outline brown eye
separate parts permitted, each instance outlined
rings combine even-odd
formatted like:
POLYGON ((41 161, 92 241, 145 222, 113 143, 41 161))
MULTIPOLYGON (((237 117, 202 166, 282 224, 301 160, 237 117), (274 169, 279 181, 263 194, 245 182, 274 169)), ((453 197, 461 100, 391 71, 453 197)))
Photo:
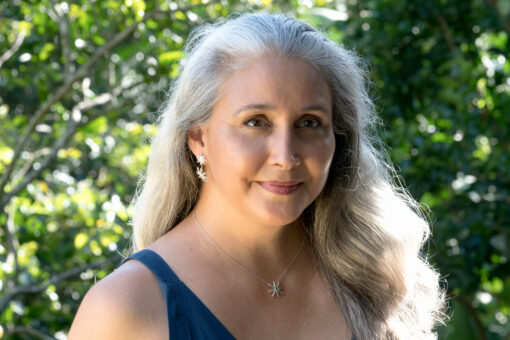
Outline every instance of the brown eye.
POLYGON ((318 128, 322 125, 320 121, 320 120, 313 118, 307 118, 303 120, 298 124, 299 129, 300 128, 318 128))
POLYGON ((244 125, 254 128, 261 128, 268 127, 270 124, 264 119, 260 117, 255 117, 257 118, 252 118, 244 122, 244 125))

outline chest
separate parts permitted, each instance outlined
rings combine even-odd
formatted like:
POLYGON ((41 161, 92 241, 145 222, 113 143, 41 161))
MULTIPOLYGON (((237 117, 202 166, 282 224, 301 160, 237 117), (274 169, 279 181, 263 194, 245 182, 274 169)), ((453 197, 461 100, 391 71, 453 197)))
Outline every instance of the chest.
POLYGON ((243 295, 243 290, 232 287, 228 289, 213 289, 209 284, 209 289, 205 291, 198 289, 197 294, 183 283, 180 287, 173 287, 174 292, 179 291, 177 295, 167 301, 170 311, 178 311, 168 316, 163 310, 155 314, 153 331, 154 339, 167 339, 170 331, 170 338, 179 339, 202 339, 198 334, 204 335, 203 339, 230 339, 232 336, 237 339, 350 339, 350 332, 341 312, 328 290, 316 289, 312 291, 299 291, 298 287, 285 287, 285 295, 277 299, 266 296, 257 299, 243 295), (183 332, 183 328, 189 329, 190 334, 183 332), (186 319, 183 323, 182 315, 186 315, 186 319))
MULTIPOLYGON (((236 268, 225 268, 208 259, 191 252, 186 256, 182 256, 185 251, 173 255, 169 254, 167 258, 182 283, 179 299, 185 314, 190 316, 189 320, 191 327, 205 329, 204 334, 219 332, 241 339, 350 339, 350 331, 341 312, 322 275, 317 271, 312 262, 300 261, 301 266, 296 265, 287 274, 282 282, 283 296, 274 299, 268 292, 269 287, 249 275, 243 275, 242 271, 236 275, 232 274, 236 268)), ((168 324, 172 327, 173 320, 162 317, 158 320, 159 328, 168 329, 168 324)), ((175 301, 170 299, 171 308, 176 308, 175 301)), ((230 337, 205 337, 204 339, 220 338, 226 339, 230 337)))
POLYGON ((254 304, 254 306, 239 301, 233 304, 232 308, 218 309, 219 315, 224 318, 223 322, 236 338, 243 339, 349 339, 350 333, 344 318, 340 310, 329 292, 317 290, 309 293, 295 291, 287 288, 285 295, 275 301, 268 301, 267 305, 254 304))
MULTIPOLYGON (((350 337, 350 333, 342 315, 337 309, 332 306, 323 305, 322 308, 316 307, 305 306, 300 310, 292 309, 288 311, 281 310, 277 311, 268 311, 264 310, 248 312, 238 312, 234 315, 226 316, 224 324, 237 339, 343 339, 348 340, 350 337)), ((248 306, 245 310, 251 310, 248 306)))
POLYGON ((260 290, 252 289, 248 295, 245 285, 241 284, 229 285, 227 280, 217 277, 214 282, 204 285, 190 283, 193 287, 193 295, 198 298, 217 320, 237 339, 350 339, 350 332, 342 313, 334 298, 319 276, 303 280, 290 280, 295 283, 283 285, 284 295, 278 298, 273 298, 267 294, 268 287, 260 286, 260 290))

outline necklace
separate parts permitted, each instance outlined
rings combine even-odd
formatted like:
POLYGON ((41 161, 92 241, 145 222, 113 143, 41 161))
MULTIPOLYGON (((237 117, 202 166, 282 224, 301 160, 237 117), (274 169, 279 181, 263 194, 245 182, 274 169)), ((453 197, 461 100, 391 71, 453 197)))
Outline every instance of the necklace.
POLYGON ((266 285, 270 287, 266 292, 273 297, 279 298, 283 293, 283 288, 281 285, 281 281, 291 267, 294 263, 301 251, 305 243, 304 239, 299 249, 286 268, 282 273, 279 278, 275 281, 269 282, 265 280, 250 270, 226 252, 219 244, 215 242, 212 238, 204 229, 198 220, 195 211, 193 211, 193 217, 197 226, 206 238, 222 253, 228 258, 235 263, 242 269, 246 272, 266 285))

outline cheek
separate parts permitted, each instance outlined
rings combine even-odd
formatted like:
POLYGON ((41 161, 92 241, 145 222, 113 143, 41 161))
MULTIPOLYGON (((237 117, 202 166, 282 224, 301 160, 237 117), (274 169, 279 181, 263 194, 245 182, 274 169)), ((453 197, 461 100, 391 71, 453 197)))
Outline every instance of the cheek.
POLYGON ((330 167, 334 156, 336 144, 334 135, 332 133, 331 137, 325 145, 324 148, 324 158, 323 160, 325 165, 324 168, 325 174, 327 178, 329 171, 330 167))
POLYGON ((335 149, 335 139, 333 134, 316 143, 308 145, 307 152, 307 157, 309 160, 309 168, 312 175, 315 179, 321 186, 325 184, 328 176, 335 149))
POLYGON ((254 176, 264 161, 264 144, 253 138, 237 132, 232 129, 227 129, 215 134, 215 138, 211 139, 209 143, 208 153, 210 156, 211 169, 215 178, 233 182, 236 180, 244 181, 254 176))

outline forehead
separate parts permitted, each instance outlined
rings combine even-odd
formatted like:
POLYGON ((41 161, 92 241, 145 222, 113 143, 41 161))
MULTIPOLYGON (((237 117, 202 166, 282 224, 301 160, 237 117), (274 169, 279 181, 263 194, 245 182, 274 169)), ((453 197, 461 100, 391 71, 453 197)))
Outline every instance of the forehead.
POLYGON ((269 54, 253 60, 241 69, 226 77, 221 86, 217 106, 229 105, 235 107, 250 104, 264 104, 291 109, 298 107, 314 105, 320 105, 331 108, 331 94, 328 84, 320 72, 306 61, 298 58, 290 58, 275 54, 269 54))

